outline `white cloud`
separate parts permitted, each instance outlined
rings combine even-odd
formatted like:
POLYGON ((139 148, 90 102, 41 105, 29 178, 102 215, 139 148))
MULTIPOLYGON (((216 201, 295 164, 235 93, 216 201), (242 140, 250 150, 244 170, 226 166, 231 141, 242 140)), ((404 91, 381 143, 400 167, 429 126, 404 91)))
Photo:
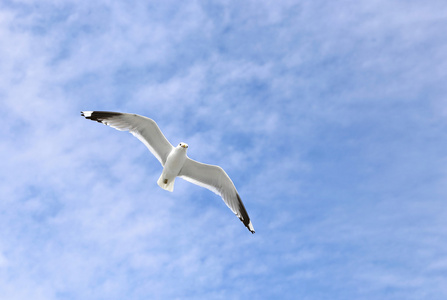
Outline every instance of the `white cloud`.
POLYGON ((443 249, 445 214, 440 200, 445 193, 443 139, 445 124, 436 112, 423 109, 427 104, 442 107, 445 46, 441 29, 443 10, 429 5, 402 4, 379 1, 356 4, 299 3, 293 0, 286 3, 251 2, 246 5, 226 0, 215 7, 198 1, 188 4, 148 2, 26 2, 3 4, 0 14, 0 44, 9 46, 0 48, 0 94, 4 112, 0 121, 1 145, 0 200, 0 299, 11 299, 186 298, 307 298, 346 299, 346 295, 386 299, 390 287, 398 298, 443 298, 447 292, 440 283, 445 258, 433 249, 443 249), (233 178, 258 232, 252 236, 216 195, 179 179, 174 194, 166 193, 155 185, 162 168, 135 137, 83 119, 78 112, 84 109, 120 110, 143 114, 155 119, 171 142, 183 140, 191 145, 190 157, 223 166, 233 178))

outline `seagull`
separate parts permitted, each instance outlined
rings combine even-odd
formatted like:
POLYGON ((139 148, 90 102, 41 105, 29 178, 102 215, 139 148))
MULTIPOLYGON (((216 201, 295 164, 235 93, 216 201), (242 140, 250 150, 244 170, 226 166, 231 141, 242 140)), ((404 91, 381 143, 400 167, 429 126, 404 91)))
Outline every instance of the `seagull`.
POLYGON ((256 233, 244 205, 232 181, 225 171, 219 166, 204 164, 191 159, 187 155, 188 144, 181 142, 175 147, 169 142, 163 134, 154 120, 140 115, 127 113, 100 111, 81 111, 81 115, 90 120, 99 122, 121 131, 128 131, 141 141, 159 161, 164 168, 157 182, 160 187, 168 191, 173 192, 175 179, 178 177, 205 188, 221 196, 224 202, 248 229, 252 233, 256 233))

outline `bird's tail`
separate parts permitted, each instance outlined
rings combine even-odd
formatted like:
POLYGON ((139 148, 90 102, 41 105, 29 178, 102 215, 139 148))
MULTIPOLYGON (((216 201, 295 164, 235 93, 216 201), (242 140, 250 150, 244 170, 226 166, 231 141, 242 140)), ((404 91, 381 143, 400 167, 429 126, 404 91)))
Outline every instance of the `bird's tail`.
POLYGON ((174 188, 175 178, 169 180, 164 178, 163 173, 159 178, 157 182, 158 185, 162 188, 168 191, 173 192, 174 188))

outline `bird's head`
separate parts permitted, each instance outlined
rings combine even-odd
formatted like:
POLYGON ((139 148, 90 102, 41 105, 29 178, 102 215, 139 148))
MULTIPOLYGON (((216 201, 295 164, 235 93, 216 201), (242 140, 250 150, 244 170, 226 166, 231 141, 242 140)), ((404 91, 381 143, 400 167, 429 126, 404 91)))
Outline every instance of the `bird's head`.
POLYGON ((179 146, 184 148, 187 149, 188 148, 188 144, 182 142, 178 144, 180 145, 179 146))

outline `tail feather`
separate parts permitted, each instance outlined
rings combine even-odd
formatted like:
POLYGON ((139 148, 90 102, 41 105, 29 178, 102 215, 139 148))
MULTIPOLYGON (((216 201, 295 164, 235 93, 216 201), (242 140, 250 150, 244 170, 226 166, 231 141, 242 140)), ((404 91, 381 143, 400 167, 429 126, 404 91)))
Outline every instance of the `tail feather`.
POLYGON ((162 188, 168 191, 173 192, 174 188, 175 178, 168 180, 164 178, 163 177, 163 173, 159 178, 157 182, 158 185, 162 188))

